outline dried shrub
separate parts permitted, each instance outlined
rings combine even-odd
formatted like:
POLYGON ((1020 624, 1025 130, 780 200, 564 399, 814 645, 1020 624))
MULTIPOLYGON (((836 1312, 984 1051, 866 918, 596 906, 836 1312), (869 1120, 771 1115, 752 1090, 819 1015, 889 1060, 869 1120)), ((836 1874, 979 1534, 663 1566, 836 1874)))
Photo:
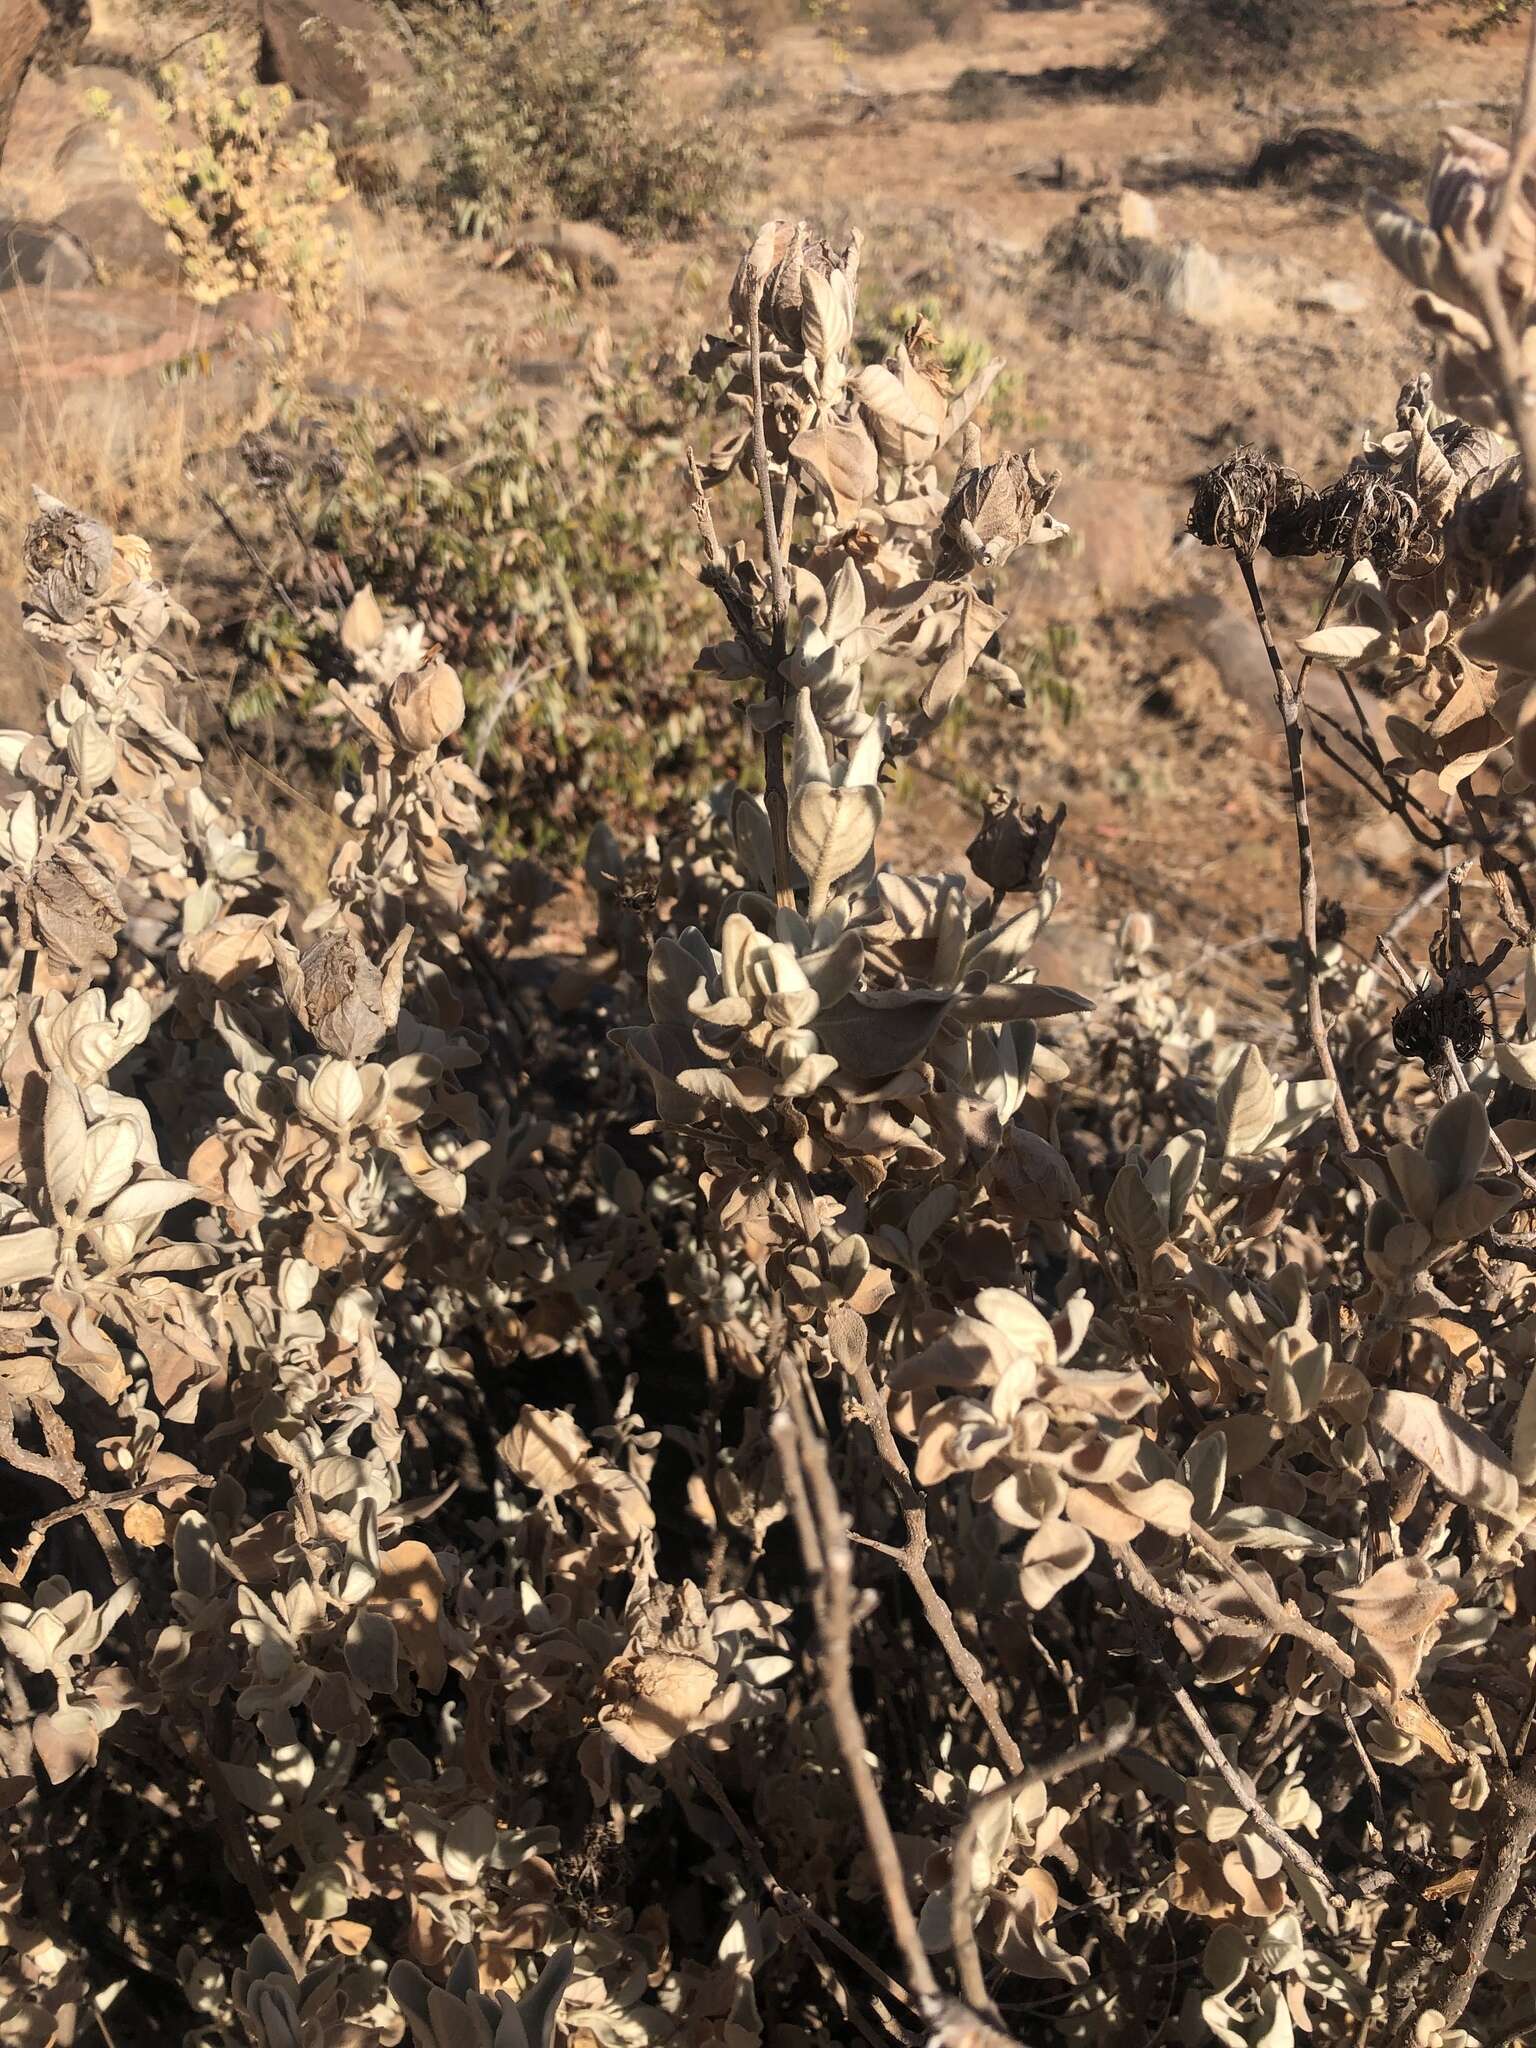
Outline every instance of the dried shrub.
POLYGON ((1365 0, 1212 0, 1155 0, 1155 10, 1164 27, 1136 65, 1145 82, 1157 87, 1196 86, 1216 76, 1279 88, 1288 79, 1321 79, 1341 83, 1362 83, 1379 74, 1391 62, 1391 38, 1379 32, 1376 9, 1365 0))
POLYGON ((990 364, 961 387, 909 341, 860 361, 859 247, 777 219, 755 236, 698 365, 722 414, 712 447, 688 464, 702 584, 719 611, 698 684, 745 701, 739 776, 664 837, 605 818, 586 853, 597 924, 585 957, 551 976, 522 950, 541 877, 486 852, 460 679, 416 620, 362 588, 337 607, 328 707, 357 753, 323 900, 301 919, 179 722, 181 619, 139 540, 43 499, 23 550, 28 628, 68 662, 41 731, 0 734, 7 925, 0 946, 0 1457, 7 1463, 2 2007, 10 2034, 46 2048, 104 2006, 114 2038, 276 2048, 676 2041, 770 2048, 896 2032, 947 2048, 1066 2039, 1463 2048, 1532 2030, 1526 1870, 1536 1837, 1532 1220, 1536 1212, 1536 799, 1536 420, 1526 388, 1536 210, 1501 146, 1453 134, 1420 218, 1383 203, 1373 223, 1441 357, 1358 459, 1315 483, 1246 448, 1199 479, 1189 521, 1247 592, 1272 661, 1295 808, 1299 931, 1285 946, 1292 1042, 1258 1044, 1182 998, 1145 909, 1126 918, 1098 1008, 1036 969, 1066 816, 995 793, 960 865, 910 874, 878 857, 890 779, 984 678, 1007 683, 997 579, 1020 549, 1057 540, 1054 470, 980 441, 990 364), (1306 765, 1328 743, 1435 857, 1438 928, 1421 965, 1319 901, 1306 765), (1393 703, 1395 756, 1302 720, 1304 677, 1270 627, 1261 584, 1272 556, 1326 565, 1302 661, 1373 667, 1393 703), (722 539, 737 487, 756 524, 722 539))
POLYGON ((854 49, 865 49, 876 55, 898 54, 933 38, 948 39, 974 30, 984 10, 983 0, 848 0, 838 18, 838 27, 854 49))

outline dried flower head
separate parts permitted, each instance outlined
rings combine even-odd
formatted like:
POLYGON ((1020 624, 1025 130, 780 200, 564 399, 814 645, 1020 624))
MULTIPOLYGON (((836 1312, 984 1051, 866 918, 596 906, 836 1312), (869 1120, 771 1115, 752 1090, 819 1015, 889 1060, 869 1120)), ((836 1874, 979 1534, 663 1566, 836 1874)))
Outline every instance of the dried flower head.
POLYGON ((739 265, 730 293, 730 314, 736 328, 745 331, 755 302, 766 336, 795 352, 820 353, 829 339, 824 330, 830 325, 839 331, 831 338, 840 349, 851 339, 854 300, 857 288, 861 239, 856 233, 839 253, 805 221, 773 220, 761 229, 739 265))
POLYGON ((39 512, 28 529, 23 546, 23 564, 27 580, 27 601, 62 625, 73 625, 83 619, 106 594, 112 567, 113 538, 109 528, 40 491, 34 492, 39 512))
POLYGON ((390 719, 403 745, 412 753, 427 753, 457 732, 463 722, 465 707, 463 690, 455 670, 440 659, 419 670, 400 675, 391 686, 387 700, 390 719))
POLYGON ((16 888, 19 932, 23 944, 41 944, 57 979, 65 983, 80 974, 90 978, 116 956, 118 936, 127 915, 112 879, 85 850, 66 841, 42 856, 16 888))
POLYGON ((1067 810, 1061 803, 1049 819, 1038 805, 1026 816, 1017 797, 998 787, 987 798, 981 826, 966 851, 972 870, 982 882, 1000 894, 1040 888, 1067 810))
POLYGON ((1066 530, 1048 517, 1048 507, 1060 483, 1060 471, 1040 471, 1032 451, 1022 456, 1008 455, 982 466, 979 439, 972 431, 963 462, 942 515, 943 548, 938 559, 937 574, 958 578, 977 568, 1000 569, 1018 546, 1059 538, 1066 530))
POLYGON ((271 941, 286 996, 299 1019, 323 1048, 345 1060, 366 1060, 398 1023, 403 986, 405 956, 414 932, 406 925, 375 963, 355 931, 339 923, 320 932, 301 953, 279 933, 271 941))
POLYGON ((1255 446, 1244 446, 1198 478, 1188 518, 1189 531, 1205 545, 1229 548, 1241 559, 1251 560, 1266 539, 1273 521, 1283 527, 1305 501, 1305 486, 1297 475, 1265 456, 1255 446))
POLYGON ((1486 1022, 1476 992, 1458 979, 1437 986, 1427 987, 1407 1000, 1392 1019, 1393 1044, 1402 1056, 1419 1060, 1428 1070, 1444 1071, 1447 1065, 1445 1050, 1447 1044, 1462 1063, 1472 1062, 1481 1051, 1486 1037, 1486 1022))

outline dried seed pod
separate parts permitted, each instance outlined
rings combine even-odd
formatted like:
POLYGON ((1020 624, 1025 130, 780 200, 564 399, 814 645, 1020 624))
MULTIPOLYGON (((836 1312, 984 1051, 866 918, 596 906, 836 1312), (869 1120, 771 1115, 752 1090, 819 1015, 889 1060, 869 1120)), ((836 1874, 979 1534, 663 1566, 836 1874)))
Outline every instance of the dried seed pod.
POLYGON ((29 527, 22 547, 29 603, 63 625, 74 624, 84 617, 106 593, 112 566, 113 536, 106 526, 37 491, 38 515, 29 527))
POLYGON ((1445 456, 1454 475, 1463 486, 1485 472, 1497 469, 1506 458, 1507 450, 1500 437, 1490 429, 1453 418, 1432 429, 1431 437, 1445 456))
POLYGON ((247 431, 241 436, 238 446, 241 459, 250 478, 257 489, 266 492, 275 492, 292 481, 295 471, 292 457, 270 436, 247 431))
POLYGON ((983 467, 979 462, 979 435, 968 431, 965 464, 957 476, 941 521, 944 543, 936 571, 939 577, 954 580, 977 567, 1000 568, 1019 545, 1027 543, 1037 518, 1045 513, 1061 480, 1059 471, 1040 471, 1032 450, 1022 456, 1008 455, 983 467))
POLYGON ((1428 1070, 1442 1070, 1446 1064, 1444 1046, 1448 1040, 1458 1059, 1465 1062, 1475 1058, 1482 1048, 1487 1028, 1481 1007, 1473 992, 1460 983, 1451 982, 1439 987, 1426 988, 1408 1000, 1393 1019, 1393 1042, 1402 1057, 1418 1059, 1428 1070))
POLYGON ((404 746, 415 754, 429 751, 458 730, 465 714, 465 699, 459 677, 449 663, 439 660, 418 671, 400 676, 391 687, 388 699, 389 717, 404 746))
POLYGON ((39 863, 18 893, 24 935, 28 924, 60 974, 90 973, 115 957, 118 937, 127 915, 111 879, 77 846, 65 843, 39 863))
POLYGON ((1448 532, 1448 544, 1456 561, 1483 572, 1497 565, 1501 573, 1507 570, 1511 553, 1521 534, 1523 523, 1523 481, 1518 457, 1512 457, 1469 478, 1459 498, 1448 532))
POLYGON ((323 488, 335 488, 345 480, 347 473, 347 461, 342 452, 332 445, 327 445, 317 452, 310 463, 309 474, 310 480, 323 488))
POLYGON ((1040 888, 1059 831, 1067 813, 1062 803, 1048 820, 1039 806, 1026 816, 1017 799, 998 787, 989 794, 982 824, 967 849, 967 857, 977 878, 994 890, 1004 892, 1040 888))
POLYGON ((402 993, 404 956, 413 931, 406 926, 377 965, 370 959, 354 932, 338 924, 321 933, 301 956, 291 943, 279 935, 272 940, 285 996, 304 1026, 325 1050, 347 1060, 366 1060, 398 1020, 402 993))
POLYGON ((1304 514, 1292 527, 1299 545, 1282 547, 1273 526, 1265 542, 1272 553, 1318 554, 1343 557, 1351 562, 1369 558, 1378 571, 1387 575, 1406 561, 1419 523, 1419 508, 1414 499, 1381 474, 1356 464, 1334 483, 1311 497, 1304 514))
POLYGON ((741 262, 730 290, 729 306, 733 324, 743 332, 748 325, 753 301, 760 291, 759 318, 765 336, 798 353, 808 346, 805 319, 806 303, 815 297, 806 282, 807 274, 839 280, 841 296, 850 309, 857 280, 861 239, 856 233, 840 254, 805 221, 774 220, 764 225, 741 262))
POLYGON ((1339 900, 1332 898, 1322 898, 1319 904, 1318 915, 1318 943, 1320 948, 1327 948, 1341 944, 1349 929, 1348 908, 1339 900))

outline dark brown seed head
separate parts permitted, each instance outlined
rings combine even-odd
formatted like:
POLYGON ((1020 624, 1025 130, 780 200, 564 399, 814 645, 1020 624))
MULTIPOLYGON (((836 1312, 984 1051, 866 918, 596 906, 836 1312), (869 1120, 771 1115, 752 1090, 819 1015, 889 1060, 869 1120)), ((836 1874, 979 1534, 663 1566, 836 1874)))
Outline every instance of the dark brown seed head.
POLYGON ((1265 456, 1255 446, 1244 446, 1197 480, 1188 519, 1188 530, 1205 545, 1228 547, 1241 559, 1251 560, 1273 523, 1292 520, 1309 495, 1298 476, 1265 456))
POLYGON ((1418 1059, 1428 1071, 1443 1070, 1447 1064, 1444 1048, 1448 1041, 1458 1060, 1465 1062, 1475 1058, 1483 1046, 1486 1028, 1482 1010, 1473 992, 1454 981, 1438 987, 1426 988, 1408 1000, 1393 1020, 1394 1046, 1402 1057, 1418 1059))
POLYGON ((1062 804, 1049 819, 1039 807, 1026 815, 1015 798, 1002 789, 994 789, 987 801, 985 814, 978 832, 967 849, 967 857, 977 878, 996 891, 1006 892, 1040 888, 1056 838, 1067 811, 1062 804))

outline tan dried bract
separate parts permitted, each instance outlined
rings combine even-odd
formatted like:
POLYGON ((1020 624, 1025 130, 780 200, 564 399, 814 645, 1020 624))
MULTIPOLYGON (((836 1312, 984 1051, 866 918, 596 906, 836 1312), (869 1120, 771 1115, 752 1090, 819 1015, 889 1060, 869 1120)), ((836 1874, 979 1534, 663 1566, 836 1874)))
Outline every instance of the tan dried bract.
POLYGON ((1040 471, 1032 451, 1022 456, 1010 454, 982 467, 979 461, 979 438, 971 435, 965 465, 958 474, 941 520, 945 544, 936 568, 939 576, 961 577, 974 568, 1000 569, 1018 547, 1031 541, 1037 521, 1045 515, 1061 480, 1059 471, 1040 471))
POLYGON ((302 953, 279 933, 272 940, 284 993, 302 1023, 325 1049, 346 1060, 365 1060, 396 1027, 401 1007, 405 958, 413 933, 409 926, 399 933, 376 964, 354 931, 340 923, 321 932, 302 953))
POLYGON ((57 976, 65 981, 82 974, 92 976, 114 958, 126 912, 111 878, 79 847, 66 843, 47 854, 18 888, 17 899, 24 935, 35 934, 57 976))
POLYGON ((973 872, 993 890, 1003 893, 1040 889, 1057 837, 1066 816, 1065 806, 1060 804, 1049 819, 1039 806, 1026 815, 1018 799, 1002 789, 994 789, 986 801, 981 828, 966 850, 973 872))
POLYGON ((72 625, 83 619, 106 594, 113 564, 113 536, 107 527, 38 491, 38 515, 27 531, 22 552, 29 602, 60 624, 72 625))

